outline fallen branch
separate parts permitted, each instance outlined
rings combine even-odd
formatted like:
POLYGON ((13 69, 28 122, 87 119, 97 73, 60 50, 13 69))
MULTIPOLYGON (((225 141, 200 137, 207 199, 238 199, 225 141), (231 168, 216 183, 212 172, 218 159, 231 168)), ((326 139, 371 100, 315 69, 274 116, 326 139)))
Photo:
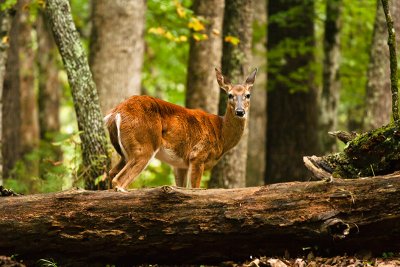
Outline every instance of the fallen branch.
POLYGON ((246 260, 251 255, 280 255, 287 251, 295 256, 307 247, 318 247, 320 252, 353 252, 358 249, 370 250, 377 253, 384 251, 399 251, 400 226, 400 174, 390 176, 350 180, 335 179, 332 183, 316 182, 297 182, 239 189, 190 190, 166 186, 158 188, 136 190, 125 193, 109 191, 98 192, 79 190, 48 194, 0 198, 0 253, 6 255, 17 254, 28 263, 41 258, 52 258, 60 265, 115 264, 120 265, 146 263, 173 264, 202 264, 220 263, 227 260, 246 260))

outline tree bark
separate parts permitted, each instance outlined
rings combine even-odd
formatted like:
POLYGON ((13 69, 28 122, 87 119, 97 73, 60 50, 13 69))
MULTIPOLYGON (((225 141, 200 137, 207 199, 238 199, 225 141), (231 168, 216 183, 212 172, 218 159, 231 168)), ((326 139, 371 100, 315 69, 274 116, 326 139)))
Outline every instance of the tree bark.
POLYGON ((11 175, 11 172, 16 162, 21 159, 21 141, 18 135, 20 133, 21 121, 20 92, 19 65, 20 65, 18 53, 19 49, 18 46, 18 35, 20 23, 19 22, 19 12, 16 11, 16 13, 13 19, 9 35, 9 43, 10 47, 8 51, 8 55, 6 69, 2 99, 2 142, 3 172, 3 177, 8 179, 11 175))
POLYGON ((265 176, 266 154, 266 145, 267 107, 267 53, 266 46, 267 38, 266 34, 267 16, 267 1, 254 1, 253 8, 254 17, 253 24, 256 27, 253 32, 252 61, 251 66, 259 68, 259 74, 256 79, 252 96, 250 110, 247 160, 246 179, 246 186, 259 186, 264 184, 265 176))
MULTIPOLYGON (((373 38, 370 53, 370 61, 367 74, 368 80, 366 89, 365 112, 363 127, 366 130, 370 130, 375 129, 390 122, 391 110, 390 74, 389 50, 387 45, 388 35, 387 27, 382 5, 381 0, 377 0, 377 9, 374 28, 373 38)), ((392 14, 398 14, 400 11, 400 1, 391 1, 390 9, 392 14)), ((395 29, 400 33, 400 19, 396 19, 394 25, 395 29)), ((397 43, 400 44, 400 36, 397 34, 397 43)))
POLYGON ((381 0, 382 2, 384 12, 386 20, 388 35, 388 39, 387 43, 389 47, 389 59, 391 88, 392 112, 392 117, 396 124, 399 120, 399 113, 398 80, 398 67, 397 63, 396 40, 396 36, 395 31, 394 24, 389 6, 388 0, 381 0))
POLYGON ((268 82, 268 119, 267 142, 267 162, 266 183, 282 182, 292 180, 304 180, 309 174, 302 161, 303 156, 320 152, 320 144, 318 136, 318 120, 317 89, 314 82, 315 70, 314 49, 314 0, 292 0, 288 1, 278 0, 269 2, 268 16, 270 20, 268 27, 268 77, 276 77, 268 82), (279 19, 282 15, 286 18, 283 22, 279 19), (286 12, 290 12, 291 16, 286 16, 286 12))
MULTIPOLYGON (((93 81, 85 53, 79 39, 71 14, 69 3, 67 0, 48 0, 46 3, 46 14, 52 29, 55 40, 63 60, 70 84, 76 112, 78 124, 78 128, 81 132, 80 136, 81 140, 83 162, 81 171, 85 181, 85 188, 90 189, 97 189, 96 179, 101 176, 105 175, 109 167, 109 159, 107 155, 107 145, 106 136, 102 121, 102 115, 100 109, 96 86, 93 81)), ((100 185, 100 187, 105 187, 105 185, 100 185)))
POLYGON ((327 0, 326 14, 324 44, 323 80, 323 85, 320 106, 320 136, 322 144, 322 148, 324 152, 331 152, 337 150, 336 141, 328 135, 328 132, 337 130, 337 110, 339 103, 339 96, 340 82, 339 77, 340 43, 341 16, 342 8, 342 0, 327 0))
POLYGON ((144 49, 144 35, 145 13, 146 5, 145 0, 119 0, 115 1, 103 0, 92 1, 92 20, 93 24, 91 36, 91 44, 90 65, 93 72, 93 78, 97 86, 102 112, 105 114, 125 99, 133 95, 139 95, 141 90, 141 73, 143 61, 144 49))
MULTIPOLYGON (((6 66, 8 57, 9 45, 10 47, 9 38, 9 34, 11 27, 12 23, 13 11, 12 9, 6 9, 0 13, 0 40, 2 40, 0 44, 0 185, 4 184, 3 183, 3 155, 2 151, 3 143, 3 101, 4 83, 6 72, 6 66)), ((4 1, 1 1, 0 3, 3 4, 4 1)))
POLYGON ((218 114, 218 107, 220 91, 215 75, 214 67, 220 67, 222 51, 222 25, 224 13, 224 0, 195 0, 192 8, 195 15, 204 18, 207 23, 204 32, 208 37, 208 39, 197 41, 192 37, 190 41, 190 47, 187 78, 186 103, 186 107, 191 108, 200 108, 207 112, 214 114, 218 114))
MULTIPOLYGON (((225 5, 223 28, 223 36, 233 36, 240 40, 237 45, 225 41, 223 44, 222 69, 222 73, 231 79, 232 83, 243 83, 245 80, 245 75, 249 74, 251 69, 249 65, 251 61, 252 26, 253 18, 253 0, 226 0, 225 5)), ((220 187, 227 188, 244 187, 246 180, 246 170, 248 139, 248 125, 245 130, 240 142, 234 148, 227 152, 213 169, 211 174, 211 178, 209 183, 209 187, 220 187)), ((223 114, 226 109, 226 95, 221 93, 219 105, 219 114, 223 114)))
POLYGON ((22 122, 21 127, 21 140, 22 152, 23 154, 31 152, 33 149, 37 148, 39 141, 39 131, 38 118, 37 101, 34 88, 34 65, 35 55, 32 46, 33 41, 32 38, 32 23, 29 18, 29 8, 26 8, 30 1, 28 0, 19 0, 18 4, 20 24, 18 36, 20 64, 20 70, 21 114, 21 118, 22 122))
MULTIPOLYGON (((27 160, 24 156, 38 148, 39 144, 39 127, 37 101, 37 97, 35 91, 35 53, 32 45, 34 41, 32 37, 33 26, 30 20, 30 10, 28 7, 31 0, 18 0, 18 8, 20 24, 18 35, 19 48, 18 52, 20 60, 19 70, 20 88, 21 126, 20 130, 21 146, 21 151, 27 172, 32 177, 38 176, 38 167, 39 163, 38 159, 31 159, 27 160)), ((30 181, 30 191, 33 191, 32 178, 30 181)))
POLYGON ((43 140, 52 141, 55 133, 59 132, 60 128, 60 121, 59 114, 61 91, 61 84, 58 78, 57 55, 57 47, 51 34, 51 30, 49 27, 48 22, 43 12, 40 10, 37 18, 36 27, 38 38, 38 53, 37 57, 39 77, 39 112, 40 138, 43 140))
POLYGON ((114 264, 119 265, 131 265, 143 263, 172 264, 217 264, 227 260, 244 261, 251 255, 282 255, 287 251, 292 255, 299 255, 305 247, 317 247, 320 254, 328 250, 332 253, 353 253, 361 248, 376 253, 399 250, 400 203, 396 200, 400 198, 400 175, 350 180, 336 180, 332 183, 314 182, 296 182, 249 188, 203 190, 175 188, 167 186, 157 188, 136 190, 125 193, 106 191, 97 192, 78 190, 39 195, 2 198, 0 204, 3 216, 0 217, 0 251, 6 254, 19 254, 27 264, 41 258, 53 258, 60 266, 78 266, 114 264))

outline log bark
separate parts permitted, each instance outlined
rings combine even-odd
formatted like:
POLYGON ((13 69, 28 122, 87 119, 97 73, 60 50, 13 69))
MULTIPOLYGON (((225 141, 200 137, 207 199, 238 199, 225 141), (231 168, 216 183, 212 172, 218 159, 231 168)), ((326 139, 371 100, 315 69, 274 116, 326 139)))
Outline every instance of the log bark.
POLYGON ((399 251, 400 225, 400 173, 391 176, 349 180, 336 179, 332 183, 316 182, 295 182, 242 189, 185 189, 166 186, 132 191, 127 193, 107 191, 100 192, 77 190, 48 194, 0 198, 0 251, 4 254, 18 254, 28 264, 42 258, 52 258, 61 266, 80 266, 114 264, 118 266, 145 263, 172 264, 214 264, 229 260, 246 260, 251 255, 282 255, 286 251, 297 256, 305 247, 318 247, 319 254, 328 251, 335 253, 344 252, 353 253, 358 249, 370 250, 375 253, 386 251, 399 251))

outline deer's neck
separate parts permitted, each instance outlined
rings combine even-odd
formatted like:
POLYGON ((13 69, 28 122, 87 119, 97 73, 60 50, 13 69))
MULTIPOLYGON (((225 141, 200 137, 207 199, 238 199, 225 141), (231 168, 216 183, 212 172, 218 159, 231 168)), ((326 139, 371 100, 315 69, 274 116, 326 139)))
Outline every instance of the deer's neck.
POLYGON ((244 132, 244 131, 246 124, 246 118, 238 118, 236 115, 235 117, 234 110, 228 106, 225 116, 223 117, 222 134, 224 144, 223 147, 223 153, 227 152, 229 150, 235 146, 240 140, 244 132))

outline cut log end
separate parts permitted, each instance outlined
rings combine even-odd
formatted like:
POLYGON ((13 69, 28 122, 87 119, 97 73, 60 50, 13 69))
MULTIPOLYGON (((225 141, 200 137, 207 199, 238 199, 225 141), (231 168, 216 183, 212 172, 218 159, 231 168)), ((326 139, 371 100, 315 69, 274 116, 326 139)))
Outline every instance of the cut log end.
POLYGON ((315 156, 304 156, 303 159, 305 165, 312 173, 315 178, 319 180, 330 181, 332 180, 331 169, 330 171, 329 165, 328 165, 320 158, 314 155, 315 156))

